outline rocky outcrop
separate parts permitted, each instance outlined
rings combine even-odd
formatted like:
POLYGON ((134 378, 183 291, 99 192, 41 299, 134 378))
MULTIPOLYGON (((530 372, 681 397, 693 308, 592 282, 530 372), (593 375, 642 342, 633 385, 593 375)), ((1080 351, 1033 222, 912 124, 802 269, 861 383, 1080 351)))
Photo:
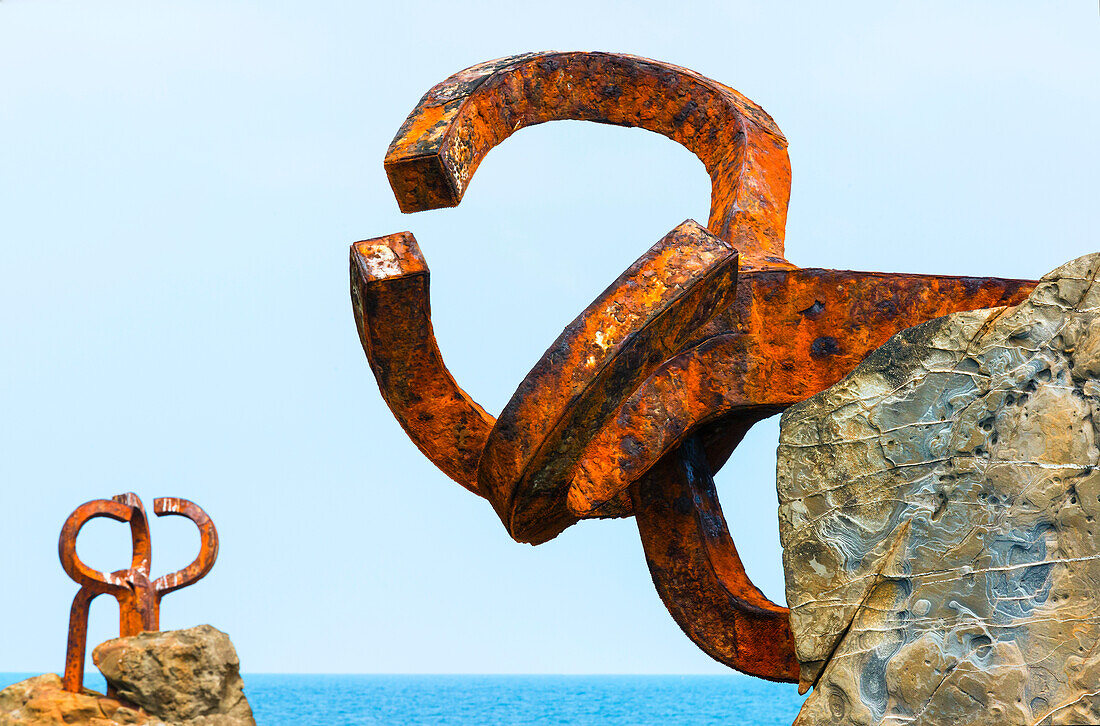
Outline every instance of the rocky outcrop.
POLYGON ((93 661, 116 691, 119 698, 137 705, 167 722, 197 726, 243 726, 254 723, 250 707, 244 695, 238 657, 232 643, 226 634, 207 624, 185 630, 149 633, 107 641, 93 650, 93 661))
POLYGON ((0 726, 59 726, 73 724, 87 724, 91 726, 110 726, 136 724, 158 724, 159 722, 140 710, 123 704, 116 700, 87 689, 79 693, 70 693, 62 689, 61 678, 56 674, 46 674, 20 682, 0 691, 0 726))
POLYGON ((143 633, 136 636, 107 641, 94 649, 93 660, 116 691, 114 699, 87 689, 76 695, 62 690, 60 677, 52 673, 32 678, 0 691, 0 726, 51 726, 65 724, 85 724, 89 726, 114 726, 118 724, 148 724, 152 726, 256 726, 250 707, 244 695, 237 654, 228 636, 208 624, 185 630, 143 633))
POLYGON ((795 724, 1100 724, 1100 474, 1097 443, 1100 428, 1100 254, 1073 261, 1044 277, 1028 300, 1016 307, 954 314, 899 333, 837 385, 790 409, 782 418, 777 479, 788 602, 804 686, 815 685, 795 724))

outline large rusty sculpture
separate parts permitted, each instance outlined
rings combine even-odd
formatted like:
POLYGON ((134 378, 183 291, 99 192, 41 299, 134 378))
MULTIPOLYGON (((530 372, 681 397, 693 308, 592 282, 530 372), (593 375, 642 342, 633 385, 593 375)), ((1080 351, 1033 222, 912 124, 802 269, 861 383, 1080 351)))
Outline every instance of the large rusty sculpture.
POLYGON ((167 497, 155 499, 153 508, 157 516, 176 515, 190 519, 200 530, 200 550, 192 563, 183 569, 151 580, 151 546, 147 516, 143 504, 135 493, 119 494, 109 500, 93 500, 80 505, 66 520, 59 537, 59 554, 64 571, 81 586, 75 597, 71 608, 63 684, 64 690, 76 693, 82 689, 87 639, 88 618, 91 601, 99 594, 110 594, 119 601, 120 637, 133 636, 145 631, 159 631, 160 602, 164 595, 192 584, 205 576, 214 565, 218 552, 218 535, 211 518, 197 505, 183 498, 167 497), (131 532, 132 556, 130 567, 109 573, 100 572, 84 564, 76 553, 76 539, 85 524, 99 516, 129 523, 131 532))
POLYGON ((360 339, 387 404, 418 448, 453 480, 490 501, 513 539, 538 545, 583 518, 634 516, 657 591, 684 632, 710 656, 742 672, 776 681, 799 681, 787 609, 767 599, 745 573, 719 504, 712 479, 752 425, 834 384, 897 331, 951 312, 1018 303, 1034 288, 1034 281, 798 268, 784 258, 784 230, 791 180, 785 139, 768 114, 734 90, 686 69, 637 57, 600 53, 531 53, 486 63, 458 73, 430 90, 404 123, 386 154, 385 168, 402 212, 457 206, 482 158, 517 129, 562 118, 645 128, 683 144, 701 159, 712 179, 711 213, 706 228, 687 220, 655 244, 565 329, 519 386, 496 420, 459 387, 443 364, 430 319, 429 271, 411 232, 357 242, 351 249, 351 292, 360 339))

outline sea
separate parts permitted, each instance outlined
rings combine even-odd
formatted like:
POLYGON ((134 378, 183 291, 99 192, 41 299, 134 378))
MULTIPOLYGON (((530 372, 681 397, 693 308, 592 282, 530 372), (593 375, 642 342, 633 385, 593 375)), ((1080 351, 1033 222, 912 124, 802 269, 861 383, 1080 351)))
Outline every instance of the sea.
MULTIPOLYGON (((645 726, 708 726, 722 724, 742 726, 790 726, 804 701, 794 685, 772 683, 736 674, 707 676, 663 675, 329 675, 244 674, 245 690, 259 726, 338 726, 344 724, 414 725, 425 724, 452 726, 554 724, 645 726)), ((33 674, 1 673, 0 688, 27 678, 33 674)), ((102 692, 105 685, 100 674, 88 674, 86 686, 102 692)))

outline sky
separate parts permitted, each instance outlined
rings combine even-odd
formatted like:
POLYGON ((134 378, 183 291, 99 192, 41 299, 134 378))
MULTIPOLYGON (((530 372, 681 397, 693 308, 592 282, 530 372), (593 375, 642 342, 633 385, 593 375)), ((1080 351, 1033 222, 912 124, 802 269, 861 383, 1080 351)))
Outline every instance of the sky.
MULTIPOLYGON (((0 623, 0 671, 57 671, 62 668, 69 607, 77 587, 58 566, 56 539, 67 514, 82 502, 132 490, 145 499, 182 495, 207 509, 222 536, 220 558, 208 578, 163 600, 162 629, 210 623, 232 635, 246 672, 568 673, 726 673, 682 635, 652 588, 633 520, 585 522, 539 548, 512 542, 487 503, 450 481, 417 451, 385 407, 359 344, 348 297, 347 256, 350 242, 410 229, 432 269, 433 320, 443 355, 459 383, 494 415, 561 329, 646 249, 686 218, 707 221, 710 182, 695 156, 655 133, 564 121, 523 130, 488 155, 458 208, 402 216, 389 189, 381 162, 391 137, 425 91, 454 72, 482 61, 530 50, 603 50, 633 53, 689 67, 741 91, 769 111, 789 140, 793 182, 786 256, 798 266, 1033 278, 1098 247, 1100 164, 1100 19, 1095 1, 866 3, 476 2, 218 2, 0 0, 0 623)), ((750 575, 772 599, 784 600, 774 473, 778 421, 756 426, 716 478, 731 529, 750 575)), ((194 557, 198 538, 188 521, 153 521, 153 574, 178 569, 194 557)), ((117 570, 130 556, 125 526, 99 519, 83 532, 79 552, 94 568, 117 570)), ((117 635, 117 607, 104 596, 93 605, 90 644, 117 635)))

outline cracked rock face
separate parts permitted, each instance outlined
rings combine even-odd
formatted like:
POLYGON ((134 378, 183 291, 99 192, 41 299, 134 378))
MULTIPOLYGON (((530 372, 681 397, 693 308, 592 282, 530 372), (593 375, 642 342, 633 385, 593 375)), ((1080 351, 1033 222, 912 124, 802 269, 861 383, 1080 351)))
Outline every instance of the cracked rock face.
POLYGON ((151 632, 104 642, 93 650, 93 660, 108 682, 115 688, 120 699, 137 705, 166 722, 191 726, 256 726, 252 713, 244 694, 237 653, 228 635, 209 625, 201 625, 187 630, 151 632))
POLYGON ((897 334, 837 385, 788 410, 782 417, 777 478, 786 588, 803 687, 815 685, 795 724, 1100 724, 1100 474, 1097 445, 1100 399, 1100 254, 1077 259, 1044 277, 1029 299, 1018 306, 954 314, 897 334))

